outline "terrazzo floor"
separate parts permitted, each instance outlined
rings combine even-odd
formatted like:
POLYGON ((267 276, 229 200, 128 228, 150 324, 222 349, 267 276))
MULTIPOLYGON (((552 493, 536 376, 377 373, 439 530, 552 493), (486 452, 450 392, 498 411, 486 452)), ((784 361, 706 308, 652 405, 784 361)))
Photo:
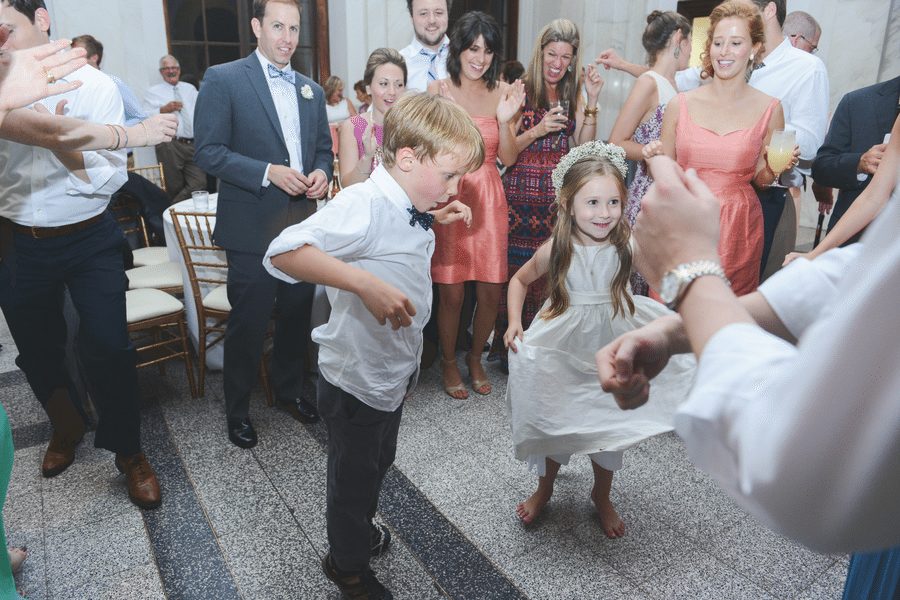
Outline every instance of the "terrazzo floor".
MULTIPOLYGON (((626 522, 629 534, 619 541, 604 538, 589 500, 592 478, 587 459, 574 459, 560 474, 553 499, 537 524, 525 528, 515 517, 514 506, 532 491, 535 480, 512 456, 504 397, 506 380, 492 365, 493 394, 461 401, 448 399, 440 389, 437 367, 424 372, 415 395, 404 409, 396 462, 383 488, 379 518, 393 531, 394 543, 386 555, 373 561, 373 567, 398 600, 485 599, 841 598, 848 557, 817 554, 768 531, 744 512, 688 461, 675 434, 660 435, 629 451, 613 485, 613 499, 626 522)), ((8 541, 29 547, 29 557, 16 580, 21 591, 32 600, 55 599, 336 599, 340 597, 318 564, 327 547, 324 516, 325 432, 321 424, 304 427, 279 410, 265 407, 261 390, 255 394, 250 411, 261 442, 251 451, 235 448, 226 438, 220 373, 209 374, 205 399, 191 399, 180 366, 141 371, 143 445, 160 478, 164 496, 162 508, 144 512, 131 505, 110 454, 93 448, 91 433, 79 447, 74 465, 55 479, 42 479, 39 467, 50 431, 46 418, 13 361, 16 349, 0 319, 0 398, 14 429, 15 464, 4 513, 8 541)))

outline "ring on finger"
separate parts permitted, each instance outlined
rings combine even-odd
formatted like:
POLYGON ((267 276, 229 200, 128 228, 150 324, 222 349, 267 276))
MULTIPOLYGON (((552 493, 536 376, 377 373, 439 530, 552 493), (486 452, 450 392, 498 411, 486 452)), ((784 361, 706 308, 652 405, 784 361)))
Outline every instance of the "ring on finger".
POLYGON ((56 79, 53 75, 50 70, 45 67, 41 67, 47 80, 47 84, 51 84, 55 83, 56 79))

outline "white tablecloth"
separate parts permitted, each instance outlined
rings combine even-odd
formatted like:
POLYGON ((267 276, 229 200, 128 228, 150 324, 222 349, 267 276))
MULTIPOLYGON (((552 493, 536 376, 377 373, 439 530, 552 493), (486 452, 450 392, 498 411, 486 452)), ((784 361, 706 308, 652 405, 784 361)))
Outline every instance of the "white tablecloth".
MULTIPOLYGON (((197 313, 188 273, 179 245, 171 215, 168 209, 163 213, 165 239, 170 261, 178 263, 181 269, 184 289, 184 302, 187 322, 190 337, 196 350, 199 346, 199 330, 197 313)), ((220 342, 207 351, 206 359, 208 369, 221 370, 223 366, 224 350, 224 342, 220 342)), ((184 212, 195 212, 192 199, 187 199, 169 207, 184 212)), ((217 194, 209 194, 209 212, 213 214, 209 221, 214 225, 217 202, 217 194)), ((201 284, 201 290, 204 295, 211 290, 211 286, 201 284)), ((222 255, 222 262, 226 261, 223 250, 222 255)))

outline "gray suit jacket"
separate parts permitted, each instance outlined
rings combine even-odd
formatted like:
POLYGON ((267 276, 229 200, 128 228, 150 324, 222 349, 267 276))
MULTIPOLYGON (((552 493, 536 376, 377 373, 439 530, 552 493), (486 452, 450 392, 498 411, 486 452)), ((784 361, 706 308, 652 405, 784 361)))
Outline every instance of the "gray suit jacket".
MULTIPOLYGON (((289 156, 273 100, 259 60, 254 53, 243 59, 211 67, 206 71, 195 108, 195 161, 200 167, 220 180, 215 235, 216 243, 230 250, 263 254, 271 241, 285 228, 301 221, 314 212, 316 204, 303 196, 292 197, 271 183, 266 188, 262 184, 267 165, 289 165, 289 156)), ((296 72, 297 99, 299 108, 302 161, 305 174, 320 168, 331 180, 333 168, 332 144, 325 107, 324 93, 320 85, 296 72), (304 99, 300 91, 307 84, 313 92, 313 99, 304 99)))
POLYGON ((812 177, 819 184, 839 189, 838 197, 829 224, 829 229, 833 228, 855 199, 867 186, 872 177, 860 182, 857 178, 857 166, 862 155, 874 145, 882 143, 886 133, 890 132, 897 113, 898 99, 900 92, 900 76, 891 80, 850 92, 843 97, 836 108, 824 142, 819 149, 812 165, 812 177))

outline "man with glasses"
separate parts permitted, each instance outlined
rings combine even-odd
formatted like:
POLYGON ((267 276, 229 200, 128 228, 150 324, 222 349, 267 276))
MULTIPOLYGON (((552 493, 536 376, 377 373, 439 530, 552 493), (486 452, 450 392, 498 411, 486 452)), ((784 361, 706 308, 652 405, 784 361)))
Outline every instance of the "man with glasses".
POLYGON ((148 88, 145 98, 145 109, 148 114, 173 113, 178 116, 178 127, 176 137, 170 142, 160 144, 156 146, 157 157, 162 164, 168 193, 173 203, 178 202, 191 197, 192 192, 206 188, 206 175, 194 161, 194 133, 193 128, 194 112, 198 91, 194 86, 186 82, 180 81, 181 71, 179 61, 171 55, 161 57, 159 71, 164 81, 148 88))
POLYGON ((782 29, 783 33, 791 42, 794 47, 811 54, 818 53, 818 45, 821 34, 821 28, 816 20, 809 14, 803 11, 793 11, 786 16, 782 29))

